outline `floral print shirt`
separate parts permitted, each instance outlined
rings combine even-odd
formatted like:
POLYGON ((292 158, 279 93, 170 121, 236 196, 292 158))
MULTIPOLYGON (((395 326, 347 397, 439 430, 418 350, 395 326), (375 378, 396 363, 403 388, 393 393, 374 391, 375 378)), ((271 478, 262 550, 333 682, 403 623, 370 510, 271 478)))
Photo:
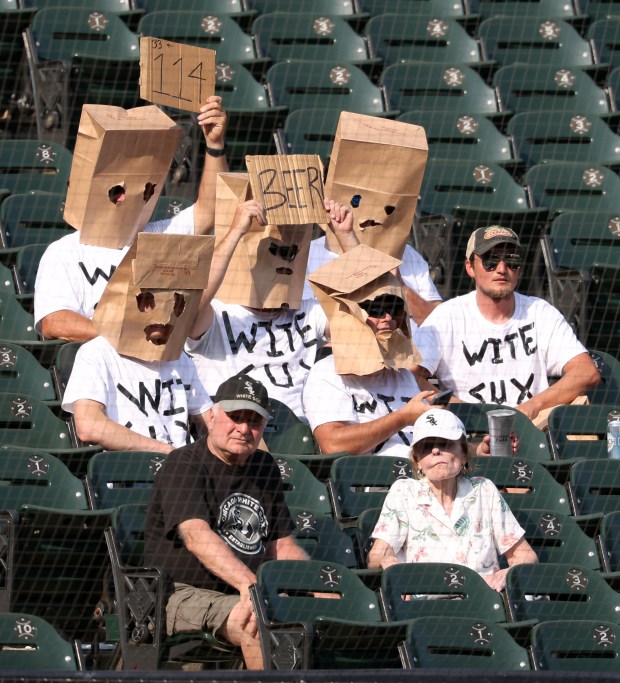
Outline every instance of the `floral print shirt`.
POLYGON ((498 556, 503 554, 512 547, 524 536, 524 532, 495 486, 490 480, 483 477, 458 477, 457 492, 451 515, 448 516, 441 504, 431 491, 427 480, 399 479, 390 487, 372 537, 390 543, 399 562, 452 562, 467 566, 481 574, 491 574, 499 570, 498 556))

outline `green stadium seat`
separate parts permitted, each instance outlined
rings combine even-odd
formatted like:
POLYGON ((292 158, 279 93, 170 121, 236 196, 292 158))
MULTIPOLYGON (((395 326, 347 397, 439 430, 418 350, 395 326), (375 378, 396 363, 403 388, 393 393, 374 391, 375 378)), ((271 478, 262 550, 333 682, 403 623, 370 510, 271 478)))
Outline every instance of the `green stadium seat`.
POLYGON ((527 17, 542 19, 562 19, 569 21, 576 13, 572 2, 566 2, 566 0, 499 0, 476 0, 476 12, 482 21, 493 16, 507 16, 520 19, 527 17))
POLYGON ((546 117, 553 118, 551 112, 561 112, 578 113, 582 115, 604 115, 610 113, 610 106, 605 91, 583 69, 564 66, 550 66, 544 63, 538 64, 514 64, 501 67, 492 77, 501 110, 506 112, 543 111, 548 112, 546 117))
POLYGON ((295 507, 288 505, 295 527, 293 534, 297 543, 308 555, 312 559, 328 562, 334 562, 352 569, 358 568, 358 562, 355 552, 352 538, 345 533, 336 523, 331 516, 317 515, 315 511, 306 507, 295 507))
POLYGON ((146 504, 150 498, 151 488, 155 477, 164 462, 165 456, 157 453, 142 451, 105 451, 94 454, 88 461, 86 478, 84 482, 90 508, 94 510, 113 508, 127 504, 146 504))
POLYGON ((591 620, 569 619, 546 621, 536 625, 532 630, 531 637, 532 641, 531 652, 535 669, 540 671, 561 672, 587 671, 594 676, 603 672, 618 672, 620 668, 620 628, 617 623, 608 621, 604 622, 595 617, 591 620))
POLYGON ((193 204, 194 200, 184 197, 178 197, 165 195, 161 195, 158 199, 150 220, 154 222, 155 221, 169 219, 176 215, 193 204))
POLYGON ((447 112, 424 111, 407 112, 399 116, 397 120, 422 126, 425 130, 429 147, 429 159, 450 159, 454 161, 482 161, 509 165, 515 162, 515 156, 512 152, 511 144, 507 136, 500 132, 491 120, 482 115, 447 112))
POLYGON ((341 110, 365 114, 383 114, 385 110, 381 91, 359 67, 345 62, 332 61, 314 62, 299 60, 290 60, 272 65, 265 76, 271 103, 276 106, 286 106, 291 111, 316 107, 323 108, 337 108, 341 110))
POLYGON ((210 0, 206 4, 204 0, 134 0, 134 5, 143 9, 145 13, 174 10, 175 11, 199 11, 217 16, 226 15, 234 19, 241 27, 245 32, 250 26, 252 21, 257 14, 256 10, 246 8, 247 3, 243 0, 210 0))
POLYGON ((84 668, 80 655, 71 643, 63 638, 53 626, 39 616, 17 612, 0 613, 0 665, 4 671, 27 672, 31 675, 35 672, 74 672, 84 668))
POLYGON ((50 370, 41 366, 30 352, 18 345, 0 340, 0 393, 11 393, 15 395, 32 395, 45 402, 56 401, 57 397, 52 377, 50 370))
POLYGON ((456 20, 444 17, 440 18, 432 12, 426 15, 421 15, 414 12, 404 12, 397 14, 382 14, 372 17, 366 25, 365 31, 371 56, 381 59, 386 66, 407 60, 442 63, 467 64, 474 67, 482 65, 478 42, 456 20))
POLYGON ((30 313, 33 309, 34 293, 36 278, 40 261, 43 254, 49 245, 46 243, 36 243, 22 246, 17 252, 14 268, 15 275, 14 277, 18 294, 17 298, 20 302, 30 313))
POLYGON ((556 112, 551 115, 538 111, 518 113, 508 121, 507 133, 512 136, 516 154, 528 167, 542 162, 559 161, 589 162, 606 165, 616 169, 620 167, 620 136, 613 132, 601 118, 576 111, 570 112, 556 112))
POLYGON ((396 13, 411 12, 416 13, 420 12, 425 14, 430 13, 442 18, 446 17, 462 17, 468 13, 466 7, 461 0, 356 0, 357 11, 368 13, 373 16, 385 13, 396 13))
POLYGON ((501 595, 487 584, 477 572, 467 566, 446 562, 416 562, 392 565, 383 571, 381 579, 380 596, 383 611, 388 621, 403 621, 426 617, 475 617, 495 623, 507 623, 507 617, 501 595))
POLYGON ((272 417, 268 422, 263 435, 265 443, 272 454, 289 454, 293 455, 316 454, 318 450, 313 438, 311 429, 307 423, 301 421, 287 405, 275 399, 270 399, 269 411, 272 417))
POLYGON ((610 18, 620 16, 620 3, 616 0, 575 0, 576 6, 580 13, 588 16, 592 22, 602 19, 610 18))
POLYGON ((611 405, 563 405, 555 407, 550 413, 548 423, 548 438, 555 458, 562 460, 576 461, 581 458, 607 458, 607 414, 615 407, 611 405))
POLYGON ((73 475, 61 460, 46 452, 23 449, 25 450, 5 450, 0 458, 0 510, 13 510, 18 511, 25 505, 37 505, 58 509, 81 511, 88 509, 88 503, 83 483, 80 479, 73 475))
POLYGON ((381 83, 385 92, 387 110, 416 111, 452 112, 456 114, 483 114, 488 116, 499 113, 498 104, 494 90, 483 79, 480 75, 469 66, 456 63, 446 65, 429 62, 415 62, 411 61, 386 67, 381 76, 381 83))
POLYGON ((512 621, 536 619, 540 622, 562 619, 594 619, 616 623, 620 618, 620 594, 613 590, 600 573, 573 563, 542 563, 538 564, 520 564, 510 567, 506 576, 506 597, 512 621))
POLYGON ((518 63, 555 66, 559 68, 591 66, 593 63, 592 53, 588 41, 581 37, 575 28, 562 19, 520 16, 517 22, 512 16, 494 16, 480 23, 477 34, 480 41, 483 58, 496 61, 501 66, 518 63))
POLYGON ((367 508, 381 507, 389 488, 397 479, 412 476, 412 467, 409 459, 389 456, 357 455, 338 458, 332 464, 330 476, 327 483, 335 518, 343 526, 353 526, 358 516, 367 508))
POLYGON ((9 262, 14 258, 21 247, 28 244, 47 244, 75 231, 64 221, 63 216, 65 195, 61 193, 54 193, 30 191, 9 196, 0 206, 0 237, 2 244, 0 251, 0 261, 9 262))
MULTIPOLYGON (((312 5, 312 11, 320 15, 351 17, 355 15, 354 0, 313 0, 312 5)), ((260 14, 264 14, 276 12, 297 12, 303 7, 298 0, 245 0, 246 6, 260 14)))
POLYGON ((63 146, 52 141, 0 139, 0 198, 3 199, 10 195, 38 191, 66 194, 72 160, 72 154, 63 146))
POLYGON ((285 499, 289 507, 303 508, 304 510, 309 511, 320 517, 332 517, 332 511, 326 485, 317 479, 305 465, 294 457, 275 453, 274 458, 280 470, 284 491, 285 499))
POLYGON ((589 399, 592 404, 620 403, 620 361, 615 357, 609 353, 604 352, 597 349, 591 349, 590 355, 601 376, 601 383, 589 392, 589 399))
POLYGON ((363 37, 357 34, 348 22, 341 16, 336 15, 326 16, 313 12, 274 12, 260 15, 251 26, 258 56, 270 58, 275 63, 294 59, 314 61, 338 61, 356 65, 371 74, 374 68, 380 68, 381 60, 369 57, 366 43, 363 37))
POLYGON ((317 108, 298 109, 288 114, 283 126, 277 132, 278 153, 285 154, 319 154, 325 167, 328 161, 333 144, 341 110, 337 108, 317 108))
POLYGON ((22 6, 38 9, 55 9, 62 8, 96 10, 103 13, 111 13, 116 15, 122 19, 127 25, 130 30, 134 31, 144 10, 136 7, 133 0, 96 0, 94 3, 89 0, 20 0, 22 6))
POLYGON ((78 350, 83 342, 68 342, 60 347, 57 352, 51 370, 57 395, 61 400, 64 395, 64 392, 72 370, 74 361, 78 350))
POLYGON ((404 639, 406 626, 402 623, 391 624, 383 622, 376 595, 352 570, 342 565, 314 560, 272 560, 262 564, 257 571, 257 583, 250 587, 250 593, 257 616, 259 635, 267 669, 328 669, 401 668, 397 646, 404 639), (335 599, 330 599, 326 594, 332 594, 335 599))
POLYGON ((598 64, 609 65, 613 68, 620 66, 620 15, 616 17, 601 19, 594 22, 588 28, 587 36, 591 43, 595 62, 598 64))
POLYGON ((527 650, 516 643, 510 634, 501 625, 474 617, 460 617, 443 616, 414 619, 409 625, 406 639, 400 648, 404 669, 467 669, 472 676, 475 670, 529 671, 531 667, 527 650))
POLYGON ((573 509, 575 515, 588 515, 592 513, 600 513, 605 514, 620 509, 620 462, 606 457, 604 458, 585 459, 575 463, 571 466, 569 474, 569 492, 573 509))
POLYGON ((83 103, 113 105, 130 108, 139 104, 139 44, 137 36, 129 30, 117 14, 84 8, 74 8, 69 12, 60 12, 55 8, 39 9, 24 36, 33 91, 34 108, 38 137, 54 139, 72 146, 83 103))
POLYGON ((604 572, 616 572, 620 571, 620 509, 604 514, 600 524, 599 535, 597 539, 599 545, 604 572))

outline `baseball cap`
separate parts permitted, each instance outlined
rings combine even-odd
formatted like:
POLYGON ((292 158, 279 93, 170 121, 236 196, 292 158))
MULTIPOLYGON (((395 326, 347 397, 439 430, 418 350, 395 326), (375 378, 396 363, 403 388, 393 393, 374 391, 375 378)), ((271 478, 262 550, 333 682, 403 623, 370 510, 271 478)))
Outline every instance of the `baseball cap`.
POLYGON ((252 410, 268 420, 272 417, 268 410, 269 400, 267 390, 263 384, 248 375, 243 374, 226 379, 218 388, 213 400, 215 404, 219 404, 226 413, 241 410, 252 410))
POLYGON ((520 249, 519 237, 512 229, 497 225, 492 226, 477 228, 471 235, 468 241, 466 249, 466 258, 470 259, 473 253, 480 255, 484 254, 499 244, 506 243, 514 245, 520 249))
POLYGON ((465 427, 462 422, 458 417, 448 410, 441 409, 431 409, 419 417, 414 424, 412 432, 412 446, 424 439, 429 438, 437 438, 455 441, 466 435, 465 427))

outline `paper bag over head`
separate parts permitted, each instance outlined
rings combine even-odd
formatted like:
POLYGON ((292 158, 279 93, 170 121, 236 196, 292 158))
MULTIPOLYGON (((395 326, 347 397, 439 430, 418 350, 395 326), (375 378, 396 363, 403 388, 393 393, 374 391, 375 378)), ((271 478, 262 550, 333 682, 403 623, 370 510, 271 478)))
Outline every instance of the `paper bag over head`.
MULTIPOLYGON (((338 123, 325 186, 326 196, 351 208, 354 220, 354 228, 360 242, 401 259, 411 230, 428 154, 428 147, 424 128, 412 124, 342 111, 338 123)), ((326 233, 326 247, 332 252, 343 253, 334 235, 329 229, 326 233)))
MULTIPOLYGON (((270 225, 262 226, 253 220, 250 230, 238 243, 229 264, 222 284, 216 294, 216 298, 225 303, 234 303, 258 309, 287 307, 295 309, 301 305, 302 295, 312 232, 312 224, 270 225)), ((220 173, 217 178, 215 228, 216 243, 220 242, 228 232, 238 205, 252 197, 249 175, 244 173, 220 173)))
POLYGON ((120 249, 131 244, 140 230, 144 228, 151 216, 163 186, 182 133, 182 129, 156 106, 147 106, 126 110, 120 107, 85 104, 82 110, 71 170, 63 219, 80 232, 80 241, 87 244, 120 249))
POLYGON ((215 237, 209 236, 139 233, 134 243, 112 276, 95 311, 93 321, 98 332, 121 354, 147 361, 170 361, 180 357, 186 338, 195 319, 203 289, 207 287, 215 237))
POLYGON ((360 244, 310 274, 307 278, 328 318, 335 368, 338 374, 368 375, 386 368, 409 368, 420 362, 421 358, 411 339, 405 298, 398 282, 390 271, 400 265, 401 261, 366 245, 360 244), (389 335, 375 335, 367 323, 368 316, 359 304, 385 294, 390 294, 403 298, 404 312, 398 328, 389 335))

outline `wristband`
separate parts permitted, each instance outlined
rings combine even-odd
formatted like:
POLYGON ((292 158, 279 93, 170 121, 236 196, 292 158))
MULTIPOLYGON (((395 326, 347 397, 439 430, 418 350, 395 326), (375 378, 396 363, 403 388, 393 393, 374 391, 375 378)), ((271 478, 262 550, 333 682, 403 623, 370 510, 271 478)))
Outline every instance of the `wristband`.
POLYGON ((226 146, 224 146, 221 150, 219 149, 215 149, 209 148, 207 145, 206 149, 206 153, 210 156, 216 158, 218 158, 226 155, 226 146))

